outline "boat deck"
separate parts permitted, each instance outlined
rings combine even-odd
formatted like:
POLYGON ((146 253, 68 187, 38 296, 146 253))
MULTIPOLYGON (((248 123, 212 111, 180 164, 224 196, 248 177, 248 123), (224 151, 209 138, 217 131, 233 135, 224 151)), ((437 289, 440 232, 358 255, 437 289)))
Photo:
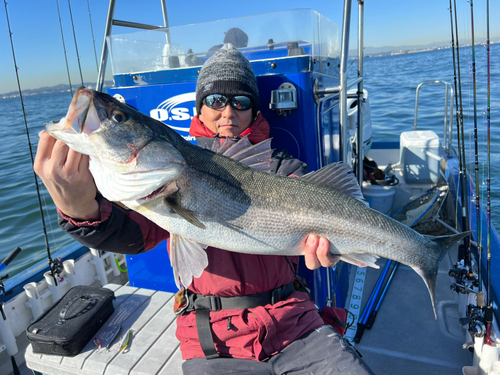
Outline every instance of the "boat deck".
POLYGON ((88 343, 81 353, 74 357, 65 357, 53 355, 42 355, 33 353, 31 346, 26 349, 25 357, 27 367, 44 374, 59 375, 87 375, 98 374, 103 375, 134 374, 138 375, 153 374, 163 375, 170 374, 181 374, 182 359, 175 333, 176 329, 175 316, 173 311, 174 297, 172 293, 156 291, 112 284, 104 286, 115 292, 116 300, 114 301, 115 311, 105 324, 96 335, 103 347, 98 349, 92 341, 88 343), (121 342, 129 329, 133 331, 128 351, 120 351, 121 342), (122 326, 120 333, 111 343, 108 350, 107 346, 116 330, 117 324, 122 326))
MULTIPOLYGON (((460 374, 462 367, 472 363, 472 353, 462 349, 466 333, 458 324, 459 315, 458 310, 459 296, 449 289, 450 279, 447 274, 452 262, 449 255, 442 261, 436 290, 438 321, 433 319, 429 295, 420 277, 410 267, 399 265, 372 329, 366 330, 360 342, 356 346, 375 373, 388 375, 413 374, 460 374)), ((74 358, 34 354, 27 344, 25 358, 28 366, 34 370, 47 374, 61 375, 76 374, 181 374, 181 357, 175 333, 176 326, 173 311, 173 294, 118 285, 110 283, 107 287, 116 292, 115 312, 96 337, 104 337, 102 344, 107 345, 105 338, 110 336, 109 327, 114 324, 122 324, 122 330, 108 351, 104 348, 98 349, 90 342, 78 356, 74 358), (133 333, 129 352, 122 354, 118 351, 122 336, 131 328, 133 333)), ((368 269, 362 307, 366 304, 371 290, 377 281, 380 270, 368 269)), ((22 374, 32 374, 24 362, 22 350, 15 356, 22 374)), ((6 362, 2 368, 2 374, 14 374, 6 362)))
MULTIPOLYGON (((415 375, 420 374, 433 375, 462 374, 462 367, 472 364, 472 353, 461 348, 466 339, 466 332, 459 324, 459 304, 463 303, 464 296, 451 291, 450 286, 452 279, 447 275, 456 257, 456 251, 452 251, 441 261, 436 289, 437 311, 438 319, 434 320, 429 294, 421 278, 409 266, 399 265, 378 312, 375 322, 370 330, 366 329, 359 343, 355 345, 371 368, 378 374, 391 375, 415 375)), ((362 306, 364 307, 384 265, 383 261, 380 270, 371 269, 367 270, 362 306)))
MULTIPOLYGON (((361 340, 356 346, 375 373, 387 375, 407 375, 420 374, 433 375, 460 374, 462 367, 472 363, 472 353, 462 349, 466 333, 458 324, 459 315, 458 308, 460 296, 449 289, 450 279, 447 274, 452 263, 453 252, 441 262, 436 293, 438 320, 434 320, 429 295, 420 277, 409 267, 400 265, 384 299, 372 329, 365 331, 361 340)), ((54 375, 129 374, 181 374, 182 359, 175 333, 176 326, 173 312, 174 294, 110 284, 106 288, 116 291, 115 312, 95 337, 101 337, 103 346, 107 345, 114 324, 122 324, 122 330, 108 350, 104 348, 97 349, 91 341, 80 354, 74 357, 65 357, 34 354, 29 345, 24 358, 28 367, 41 373, 54 375), (129 352, 121 353, 119 349, 121 341, 128 329, 134 331, 129 352)), ((362 306, 365 305, 381 271, 369 268, 366 278, 362 306)), ((22 366, 22 373, 31 373, 26 367, 22 366)))

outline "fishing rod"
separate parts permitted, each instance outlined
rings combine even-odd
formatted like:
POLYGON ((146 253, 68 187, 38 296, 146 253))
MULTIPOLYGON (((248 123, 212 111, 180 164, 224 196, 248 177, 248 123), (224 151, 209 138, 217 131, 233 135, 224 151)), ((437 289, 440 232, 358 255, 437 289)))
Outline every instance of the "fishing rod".
MULTIPOLYGON (((25 109, 20 82, 18 71, 19 69, 17 64, 12 36, 13 34, 11 30, 9 16, 8 17, 7 1, 5 0, 4 1, 6 17, 11 45, 13 59, 16 75, 21 104, 23 115, 26 134, 28 142, 28 146, 31 160, 32 167, 34 165, 34 158, 33 153, 26 116, 25 109)), ((51 257, 50 249, 45 221, 42 204, 40 191, 38 181, 34 168, 32 168, 35 184, 40 213, 46 248, 48 256, 48 261, 51 275, 54 280, 56 287, 57 285, 57 279, 55 276, 54 261, 51 257)))
MULTIPOLYGON (((458 78, 458 87, 459 109, 461 148, 462 167, 460 175, 461 180, 461 184, 464 188, 463 190, 464 198, 462 201, 462 211, 465 207, 466 224, 463 230, 468 232, 469 228, 469 205, 468 203, 469 199, 467 179, 467 173, 465 151, 465 137, 464 133, 463 110, 462 90, 461 79, 459 36, 458 29, 457 11, 456 0, 454 0, 454 7, 456 51, 456 55, 458 78)), ((462 256, 464 262, 464 266, 469 268, 471 271, 471 257, 470 246, 471 236, 464 237, 464 245, 463 243, 464 253, 462 256)))
POLYGON ((367 320, 366 324, 366 328, 371 329, 375 321, 378 311, 385 296, 387 292, 389 286, 392 280, 396 270, 399 264, 399 262, 395 262, 395 264, 388 279, 380 296, 377 304, 370 314, 367 320))
POLYGON ((82 72, 80 61, 80 55, 79 55, 77 43, 75 29, 73 20, 71 7, 70 0, 68 0, 68 2, 70 17, 72 25, 73 34, 74 38, 76 53, 79 69, 79 71, 81 79, 81 85, 84 86, 84 82, 82 72))
MULTIPOLYGON (((471 14, 471 30, 472 52, 472 64, 473 86, 473 107, 474 129, 475 160, 475 194, 476 216, 477 232, 478 254, 478 261, 479 265, 478 270, 478 284, 479 292, 482 292, 482 280, 481 278, 482 274, 481 269, 482 261, 481 240, 482 242, 481 223, 480 200, 479 171, 478 142, 477 113, 476 79, 476 63, 475 50, 474 25, 473 0, 470 0, 471 14)), ((484 307, 484 305, 479 307, 484 307)))
POLYGON ((56 0, 56 2, 58 13, 59 20, 61 33, 62 38, 62 42, 65 59, 68 78, 71 94, 72 98, 73 96, 73 91, 71 82, 70 73, 67 56, 67 53, 65 45, 63 29, 62 25, 62 21, 60 13, 59 2, 59 0, 56 0))
MULTIPOLYGON (((459 162, 459 182, 461 197, 462 205, 465 205, 466 199, 465 192, 467 188, 463 174, 463 165, 465 161, 462 158, 462 153, 461 134, 460 130, 461 126, 460 117, 460 110, 458 94, 459 92, 458 88, 457 75, 457 66, 456 68, 458 57, 456 60, 455 53, 455 47, 456 49, 453 27, 452 0, 449 0, 450 8, 451 41, 452 47, 453 68, 454 74, 454 91, 456 114, 457 135, 457 139, 459 162)), ((463 206, 461 211, 462 223, 462 227, 464 231, 468 229, 468 221, 465 209, 463 206)), ((467 237, 464 241, 464 249, 468 241, 467 237)))
MULTIPOLYGON (((466 166, 464 126, 463 121, 463 108, 461 84, 461 77, 458 28, 456 0, 453 7, 450 0, 450 14, 451 36, 454 77, 457 135, 459 167, 459 184, 460 196, 462 204, 461 211, 461 218, 462 230, 466 231, 470 230, 469 209, 469 189, 466 166), (453 8, 455 17, 453 18, 453 8)), ((448 273, 450 277, 455 278, 455 282, 451 285, 451 289, 459 293, 467 294, 471 292, 478 283, 478 278, 474 272, 472 265, 471 246, 477 244, 472 242, 471 236, 466 236, 459 248, 458 257, 458 261, 448 273)), ((484 295, 481 291, 479 301, 484 300, 484 295)))
POLYGON ((89 0, 87 0, 88 9, 89 13, 89 19, 91 31, 92 38, 94 51, 95 58, 97 71, 98 73, 99 69, 97 55, 95 44, 95 40, 94 35, 92 21, 91 16, 91 12, 90 7, 89 0))
POLYGON ((370 315, 378 297, 378 294, 382 286, 384 280, 388 272, 392 260, 388 259, 381 273, 371 294, 363 312, 358 322, 358 327, 355 336, 353 340, 354 342, 359 343, 366 327, 367 322, 370 315))
POLYGON ((490 121, 491 117, 490 108, 490 88, 491 84, 490 65, 490 57, 489 12, 489 0, 486 0, 486 18, 487 38, 486 42, 487 52, 487 305, 485 311, 485 320, 486 326, 485 343, 490 345, 494 343, 491 338, 491 331, 493 319, 493 309, 491 295, 491 178, 490 169, 491 165, 490 158, 491 153, 490 144, 491 137, 490 136, 490 121))

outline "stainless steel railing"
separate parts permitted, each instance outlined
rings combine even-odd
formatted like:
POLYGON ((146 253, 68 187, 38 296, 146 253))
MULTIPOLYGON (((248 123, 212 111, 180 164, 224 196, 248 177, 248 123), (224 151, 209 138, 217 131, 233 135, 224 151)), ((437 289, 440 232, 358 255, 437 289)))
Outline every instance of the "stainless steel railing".
POLYGON ((454 91, 452 85, 444 81, 440 81, 433 81, 425 82, 419 84, 416 90, 415 112, 414 125, 414 130, 417 130, 418 110, 420 89, 425 85, 444 85, 445 89, 444 98, 445 96, 444 117, 443 145, 446 149, 451 149, 452 145, 453 135, 452 127, 453 119, 453 99, 454 91))
POLYGON ((99 69, 97 81, 96 85, 97 91, 102 91, 105 76, 108 54, 108 47, 106 41, 107 37, 111 35, 112 27, 113 25, 120 26, 150 30, 161 28, 167 28, 166 35, 167 43, 170 43, 170 35, 168 29, 169 24, 168 19, 166 3, 166 0, 161 0, 162 11, 164 23, 164 26, 160 26, 145 24, 119 20, 114 19, 114 15, 116 0, 110 0, 109 5, 106 25, 99 69))

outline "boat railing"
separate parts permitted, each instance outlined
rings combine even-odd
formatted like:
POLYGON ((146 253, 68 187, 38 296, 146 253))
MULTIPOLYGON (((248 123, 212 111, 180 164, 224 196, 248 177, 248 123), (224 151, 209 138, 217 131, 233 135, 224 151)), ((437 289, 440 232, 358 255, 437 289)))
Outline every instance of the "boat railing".
POLYGON ((148 30, 152 30, 162 28, 167 28, 166 35, 167 43, 170 43, 170 36, 168 30, 168 26, 169 28, 166 0, 161 0, 161 4, 164 23, 164 26, 158 26, 114 19, 114 15, 116 0, 110 0, 108 10, 107 19, 102 50, 97 82, 96 87, 98 91, 102 91, 103 86, 104 84, 105 74, 108 56, 108 46, 106 42, 107 37, 111 36, 112 28, 113 25, 148 30))
MULTIPOLYGON (((340 74, 338 86, 324 87, 314 86, 314 96, 318 99, 320 95, 339 94, 339 106, 341 134, 341 160, 349 164, 348 155, 349 133, 347 128, 348 124, 347 91, 352 87, 357 85, 358 103, 362 103, 363 95, 364 36, 364 1, 358 1, 358 74, 356 78, 349 82, 348 76, 349 39, 351 23, 351 0, 345 0, 344 5, 342 31, 340 63, 340 74)), ((358 171, 359 183, 361 186, 363 173, 362 171, 363 150, 361 146, 357 156, 357 165, 360 166, 358 171)), ((363 127, 358 125, 357 132, 357 139, 363 139, 363 127)), ((357 123, 362 124, 362 111, 358 111, 358 116, 357 123)))
POLYGON ((444 98, 445 96, 444 115, 443 145, 446 149, 450 150, 452 146, 453 134, 452 128, 453 118, 453 100, 454 91, 452 85, 444 81, 437 80, 435 81, 424 82, 419 84, 416 90, 415 112, 414 123, 414 131, 418 130, 417 129, 418 114, 420 89, 425 85, 444 85, 445 87, 444 98))

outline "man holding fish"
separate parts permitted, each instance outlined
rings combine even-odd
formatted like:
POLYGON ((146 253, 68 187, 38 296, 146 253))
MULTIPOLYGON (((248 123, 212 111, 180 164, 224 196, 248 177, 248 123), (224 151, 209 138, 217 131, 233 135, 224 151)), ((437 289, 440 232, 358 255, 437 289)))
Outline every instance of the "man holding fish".
MULTIPOLYGON (((260 255, 231 252, 209 246, 204 249, 208 257, 208 264, 202 273, 186 282, 180 277, 187 290, 177 295, 177 333, 184 359, 183 372, 187 374, 251 373, 256 374, 372 374, 370 370, 354 350, 331 326, 325 325, 308 293, 294 284, 298 261, 298 256, 260 255)), ((45 132, 41 132, 34 170, 43 180, 59 211, 61 227, 81 243, 100 250, 131 254, 136 254, 152 249, 161 241, 171 237, 170 233, 137 212, 126 210, 101 196, 97 191, 93 176, 89 170, 89 157, 71 149, 45 132)), ((211 147, 227 139, 238 140, 246 136, 253 145, 269 138, 269 125, 259 111, 260 103, 256 79, 249 61, 236 49, 229 44, 217 51, 204 65, 200 73, 196 90, 196 107, 199 115, 193 118, 190 132, 202 147, 211 147)), ((335 265, 337 257, 330 255, 329 240, 311 233, 303 239, 301 245, 307 267, 313 269, 335 265)), ((272 154, 270 172, 293 178, 301 177, 305 172, 305 165, 283 152, 272 154)), ((172 203, 172 209, 181 215, 186 215, 172 203)))

